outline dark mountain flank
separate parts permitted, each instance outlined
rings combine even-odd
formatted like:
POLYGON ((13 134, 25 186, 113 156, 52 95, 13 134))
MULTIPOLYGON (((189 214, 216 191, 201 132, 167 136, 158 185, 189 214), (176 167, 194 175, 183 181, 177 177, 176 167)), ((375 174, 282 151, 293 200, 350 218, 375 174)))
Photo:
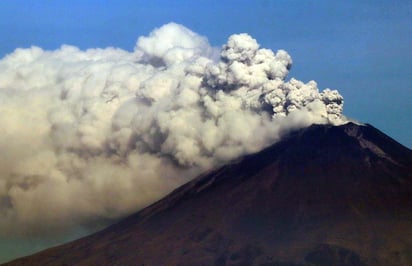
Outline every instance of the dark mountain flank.
POLYGON ((163 199, 143 210, 98 233, 64 245, 49 249, 31 256, 12 261, 9 265, 183 265, 391 265, 412 265, 412 151, 403 146, 370 125, 361 126, 351 123, 341 126, 315 125, 292 133, 282 141, 258 153, 247 156, 233 163, 201 176, 176 190, 163 199))

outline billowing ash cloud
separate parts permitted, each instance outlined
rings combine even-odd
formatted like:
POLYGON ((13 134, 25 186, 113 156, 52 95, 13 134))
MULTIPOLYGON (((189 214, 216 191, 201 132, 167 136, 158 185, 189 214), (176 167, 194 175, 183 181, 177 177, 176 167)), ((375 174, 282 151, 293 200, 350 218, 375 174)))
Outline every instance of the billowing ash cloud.
POLYGON ((46 51, 36 47, 15 50, 0 61, 0 233, 4 235, 20 233, 26 235, 65 230, 78 226, 92 225, 128 214, 154 201, 201 172, 229 161, 242 155, 258 151, 276 141, 288 130, 307 126, 312 123, 342 123, 345 119, 342 114, 343 98, 337 91, 327 89, 319 93, 316 82, 305 83, 295 79, 285 80, 293 61, 283 49, 276 52, 260 48, 256 40, 246 34, 232 35, 220 51, 210 46, 207 39, 178 24, 171 23, 154 30, 148 37, 139 37, 133 53, 114 48, 81 50, 75 47, 65 45, 54 51, 46 51))

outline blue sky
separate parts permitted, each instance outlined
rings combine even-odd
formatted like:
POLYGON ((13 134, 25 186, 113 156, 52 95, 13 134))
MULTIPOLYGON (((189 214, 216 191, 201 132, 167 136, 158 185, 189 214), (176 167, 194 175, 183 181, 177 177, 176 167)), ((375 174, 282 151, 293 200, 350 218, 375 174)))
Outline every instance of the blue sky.
MULTIPOLYGON (((63 44, 75 45, 82 49, 112 46, 133 51, 137 37, 148 34, 155 28, 172 21, 179 23, 206 37, 213 46, 222 46, 231 34, 245 32, 256 38, 262 47, 273 49, 285 49, 292 56, 294 63, 289 76, 306 82, 313 79, 317 81, 320 89, 329 88, 338 89, 345 99, 345 114, 360 121, 370 123, 410 148, 412 147, 412 52, 412 1, 307 1, 303 0, 255 1, 118 1, 58 1, 0 0, 0 58, 20 47, 40 46, 44 49, 57 49, 63 44)), ((23 249, 44 248, 44 243, 34 241, 23 244, 0 241, 0 262, 14 255, 16 245, 23 249)))
POLYGON ((246 32, 258 40, 262 47, 273 49, 286 49, 292 57, 295 63, 289 76, 305 81, 314 80, 318 82, 320 90, 327 87, 338 89, 345 98, 345 114, 361 121, 371 123, 408 147, 412 147, 411 129, 412 125, 412 1, 301 1, 290 0, 268 1, 84 1, 19 1, 1 0, 0 5, 0 58, 18 47, 40 46, 44 49, 56 49, 62 44, 69 44, 84 48, 115 46, 132 51, 138 36, 146 35, 153 29, 171 21, 179 23, 208 38, 211 44, 217 46, 223 45, 231 34, 246 32))

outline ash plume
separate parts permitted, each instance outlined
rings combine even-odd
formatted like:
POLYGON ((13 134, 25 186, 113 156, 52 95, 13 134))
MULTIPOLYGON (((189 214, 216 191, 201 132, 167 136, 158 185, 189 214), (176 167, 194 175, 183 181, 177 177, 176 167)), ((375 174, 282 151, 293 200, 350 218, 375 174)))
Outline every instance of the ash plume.
POLYGON ((18 49, 0 60, 0 232, 3 236, 18 235, 35 235, 64 232, 74 227, 91 226, 97 222, 119 218, 146 206, 203 171, 213 168, 245 154, 256 152, 280 139, 285 132, 315 123, 341 124, 347 120, 343 115, 343 97, 335 90, 319 90, 315 81, 303 82, 293 78, 286 80, 293 61, 285 50, 275 52, 260 47, 256 40, 246 34, 232 35, 220 50, 210 46, 207 39, 178 24, 171 23, 154 30, 148 37, 139 37, 133 52, 113 48, 81 50, 65 44, 55 51, 47 51, 37 47, 18 49))

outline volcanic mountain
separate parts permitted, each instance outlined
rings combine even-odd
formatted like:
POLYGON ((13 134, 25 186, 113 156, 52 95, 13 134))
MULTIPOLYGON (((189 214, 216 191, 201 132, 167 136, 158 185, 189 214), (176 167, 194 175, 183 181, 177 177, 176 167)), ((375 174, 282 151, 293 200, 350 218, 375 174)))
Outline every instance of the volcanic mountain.
POLYGON ((256 154, 250 155, 201 176, 177 189, 163 199, 135 214, 97 233, 70 243, 13 261, 9 265, 241 265, 412 265, 412 151, 403 146, 370 125, 358 125, 350 123, 341 126, 313 125, 290 134, 281 141, 256 154))

